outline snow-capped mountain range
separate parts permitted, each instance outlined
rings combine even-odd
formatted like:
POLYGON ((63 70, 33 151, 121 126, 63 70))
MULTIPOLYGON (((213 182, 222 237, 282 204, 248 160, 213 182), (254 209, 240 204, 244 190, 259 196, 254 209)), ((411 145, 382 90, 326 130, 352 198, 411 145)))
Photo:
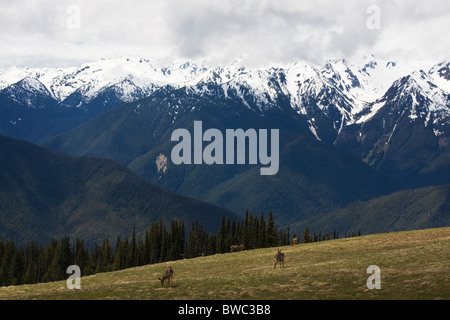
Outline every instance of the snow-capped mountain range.
POLYGON ((74 93, 79 93, 89 100, 95 97, 103 90, 114 85, 120 89, 123 99, 127 102, 132 101, 137 91, 142 91, 146 95, 151 94, 155 88, 168 84, 180 84, 190 80, 205 70, 194 64, 188 62, 176 63, 168 67, 160 67, 156 62, 132 56, 110 59, 104 59, 91 63, 87 63, 78 67, 60 68, 36 68, 24 69, 15 67, 5 70, 0 70, 0 90, 5 88, 26 78, 32 79, 42 84, 50 93, 53 98, 61 102, 74 93))
MULTIPOLYGON (((298 114, 305 115, 311 131, 318 139, 332 142, 344 127, 355 124, 361 125, 370 120, 388 101, 407 95, 413 99, 408 111, 411 121, 421 117, 428 123, 432 118, 434 123, 441 126, 435 129, 436 135, 444 133, 444 124, 450 121, 450 80, 449 61, 441 62, 428 70, 416 69, 398 62, 378 59, 370 55, 356 64, 344 59, 327 61, 323 66, 314 66, 306 62, 298 61, 286 65, 259 69, 248 69, 237 61, 229 65, 209 68, 189 62, 177 62, 165 67, 153 61, 134 56, 127 56, 113 59, 104 59, 77 67, 61 68, 22 68, 14 67, 0 71, 0 92, 32 108, 39 108, 31 96, 39 94, 52 99, 63 107, 84 107, 100 96, 104 105, 111 99, 109 95, 114 94, 116 104, 130 102, 149 96, 157 90, 165 86, 185 88, 187 92, 212 95, 220 95, 225 98, 239 99, 251 109, 261 113, 268 108, 279 107, 279 101, 285 99, 298 114), (387 96, 389 89, 401 87, 397 97, 387 96)), ((12 124, 18 119, 10 119, 12 124)))

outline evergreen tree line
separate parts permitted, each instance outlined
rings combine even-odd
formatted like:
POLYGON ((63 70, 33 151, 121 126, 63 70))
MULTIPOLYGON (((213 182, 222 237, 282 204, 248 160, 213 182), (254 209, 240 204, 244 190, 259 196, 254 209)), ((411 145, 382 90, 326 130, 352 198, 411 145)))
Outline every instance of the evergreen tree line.
POLYGON ((90 249, 85 245, 83 239, 78 238, 73 242, 66 236, 59 240, 54 237, 46 246, 38 245, 33 241, 21 248, 16 247, 13 241, 4 241, 0 239, 0 286, 27 284, 62 280, 70 277, 66 272, 68 266, 75 265, 80 267, 82 276, 103 272, 114 271, 137 266, 175 260, 228 252, 233 244, 244 244, 246 249, 250 249, 289 244, 289 234, 283 231, 278 232, 271 211, 266 222, 263 213, 259 218, 251 212, 247 212, 244 220, 238 221, 223 217, 217 234, 206 232, 199 221, 194 221, 186 237, 184 220, 172 220, 169 228, 161 221, 153 223, 138 240, 134 230, 130 238, 117 237, 114 245, 107 237, 101 244, 96 244, 90 249))
MULTIPOLYGON (((339 237, 339 233, 335 230, 334 230, 332 235, 331 236, 331 232, 323 233, 320 231, 314 231, 312 234, 309 230, 309 228, 306 228, 303 233, 301 241, 303 243, 309 243, 313 242, 324 241, 334 239, 338 239, 339 237)), ((345 238, 359 236, 361 235, 361 231, 357 231, 359 232, 357 233, 354 232, 350 233, 345 232, 344 237, 345 238)), ((296 235, 293 236, 296 237, 296 235)))
MULTIPOLYGON (((82 276, 103 272, 115 271, 143 265, 194 257, 230 252, 230 246, 243 244, 246 250, 251 249, 281 246, 290 244, 289 228, 285 230, 278 230, 274 220, 273 213, 269 211, 267 221, 263 213, 259 216, 247 211, 244 219, 238 221, 223 217, 220 225, 216 234, 203 230, 202 223, 196 220, 192 223, 188 235, 185 234, 185 225, 183 220, 172 220, 168 226, 161 220, 152 224, 139 239, 134 230, 130 238, 117 237, 114 245, 107 237, 101 244, 96 244, 90 249, 85 245, 83 239, 77 238, 72 244, 68 236, 58 240, 54 238, 45 246, 39 246, 33 241, 22 248, 17 248, 12 241, 3 242, 0 238, 0 286, 27 284, 46 282, 66 279, 70 276, 66 272, 68 266, 75 265, 80 267, 82 276)), ((307 228, 303 236, 302 242, 329 240, 329 233, 324 236, 310 235, 307 228)))

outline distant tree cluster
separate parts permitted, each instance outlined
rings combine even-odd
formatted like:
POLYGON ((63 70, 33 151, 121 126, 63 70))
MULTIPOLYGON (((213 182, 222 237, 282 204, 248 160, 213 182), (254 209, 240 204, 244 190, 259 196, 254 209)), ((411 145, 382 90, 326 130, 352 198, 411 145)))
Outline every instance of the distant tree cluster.
MULTIPOLYGON (((306 228, 303 233, 302 239, 302 243, 307 243, 323 241, 334 239, 338 239, 339 238, 339 234, 335 229, 333 232, 331 236, 331 232, 322 233, 322 231, 317 231, 311 232, 310 233, 309 228, 306 228)), ((344 237, 344 238, 351 237, 360 236, 362 231, 358 231, 358 233, 352 232, 354 233, 349 233, 345 232, 344 237)))
POLYGON ((271 247, 285 245, 289 244, 290 238, 289 233, 289 229, 278 231, 274 219, 272 211, 270 211, 266 220, 263 213, 259 217, 251 212, 247 211, 244 220, 237 221, 223 218, 217 234, 217 244, 216 253, 224 253, 230 251, 230 246, 243 244, 246 249, 251 249, 271 247))
POLYGON ((73 265, 79 266, 83 276, 103 272, 114 271, 137 266, 175 260, 228 252, 232 244, 243 244, 246 249, 251 249, 276 246, 289 244, 289 231, 278 231, 271 211, 266 219, 262 213, 259 217, 248 211, 244 220, 238 221, 223 217, 217 234, 204 231, 201 222, 194 221, 187 236, 185 232, 185 225, 183 220, 172 220, 169 227, 164 224, 162 220, 151 225, 139 239, 134 230, 130 238, 117 237, 114 245, 107 237, 101 244, 97 244, 90 249, 85 245, 83 239, 76 239, 72 244, 68 236, 59 240, 54 238, 46 246, 39 246, 33 241, 22 248, 18 248, 12 241, 0 241, 0 286, 28 284, 61 280, 68 278, 66 271, 68 266, 73 265))

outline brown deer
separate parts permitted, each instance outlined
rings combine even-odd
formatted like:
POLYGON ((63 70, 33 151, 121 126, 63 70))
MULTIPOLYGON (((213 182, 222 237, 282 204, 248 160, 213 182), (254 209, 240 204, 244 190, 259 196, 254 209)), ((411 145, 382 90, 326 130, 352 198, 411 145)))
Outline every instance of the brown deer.
POLYGON ((298 238, 296 237, 295 236, 292 240, 291 245, 293 246, 297 244, 298 244, 298 238))
POLYGON ((280 268, 285 266, 284 265, 285 254, 281 252, 281 249, 278 249, 278 253, 274 256, 275 265, 274 263, 274 269, 276 269, 276 266, 278 262, 280 266, 280 268))
POLYGON ((231 252, 242 251, 246 248, 245 247, 242 243, 241 245, 234 245, 230 246, 230 250, 231 252))
POLYGON ((161 286, 165 285, 164 284, 164 281, 167 280, 167 285, 170 286, 171 286, 171 282, 173 277, 174 271, 174 269, 170 266, 166 268, 163 274, 162 278, 157 277, 161 282, 161 286))

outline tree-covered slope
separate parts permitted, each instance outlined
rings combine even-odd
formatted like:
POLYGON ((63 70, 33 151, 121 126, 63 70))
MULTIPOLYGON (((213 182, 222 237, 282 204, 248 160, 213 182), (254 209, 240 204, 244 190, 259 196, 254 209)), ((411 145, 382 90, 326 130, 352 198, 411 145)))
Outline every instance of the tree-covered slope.
POLYGON ((311 219, 303 225, 313 229, 318 227, 322 230, 329 231, 337 230, 342 235, 346 232, 347 234, 360 232, 364 234, 399 231, 450 226, 450 185, 444 186, 435 186, 409 190, 404 190, 385 196, 368 201, 361 201, 352 203, 343 209, 335 211, 318 219, 311 219))
POLYGON ((0 238, 13 240, 17 244, 29 241, 46 242, 54 236, 58 237, 66 235, 72 238, 80 237, 89 242, 103 241, 106 237, 114 238, 120 235, 129 236, 134 228, 138 234, 150 226, 153 221, 161 219, 167 221, 182 217, 187 224, 197 218, 202 221, 205 229, 216 231, 221 215, 234 216, 231 212, 208 203, 172 193, 142 179, 123 166, 113 161, 96 158, 67 156, 29 143, 0 136, 0 238))

